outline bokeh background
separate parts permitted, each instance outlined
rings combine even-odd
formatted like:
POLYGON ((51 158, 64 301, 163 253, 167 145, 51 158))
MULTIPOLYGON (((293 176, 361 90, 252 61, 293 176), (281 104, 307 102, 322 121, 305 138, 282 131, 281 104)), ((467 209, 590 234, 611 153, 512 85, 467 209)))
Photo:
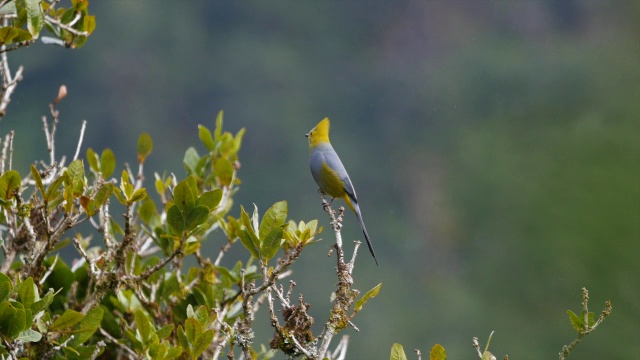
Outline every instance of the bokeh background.
MULTIPOLYGON (((305 133, 326 115, 332 119, 332 141, 352 177, 381 264, 378 268, 362 247, 355 275, 357 288, 366 291, 382 281, 382 292, 354 319, 361 332, 350 331, 349 359, 386 359, 394 342, 427 352, 435 342, 444 345, 451 359, 475 359, 470 338, 478 335, 483 345, 491 331, 496 331, 490 348, 499 358, 508 353, 512 359, 551 359, 575 337, 565 310, 580 311, 580 289, 585 285, 591 292, 591 311, 599 312, 608 298, 614 303, 613 315, 572 354, 577 359, 639 359, 640 347, 640 3, 632 1, 241 1, 92 1, 89 11, 97 16, 97 28, 83 49, 75 51, 39 43, 8 54, 12 66, 25 65, 25 75, 0 126, 0 134, 16 129, 14 163, 23 175, 32 161, 47 157, 41 120, 61 83, 67 85, 70 94, 61 104, 57 154, 73 155, 82 119, 89 120, 83 150, 113 148, 118 161, 135 163, 137 136, 148 131, 156 146, 145 168, 150 179, 153 171, 185 175, 182 158, 188 146, 198 146, 197 123, 212 127, 218 110, 224 110, 226 130, 248 129, 241 153, 241 189, 236 199, 235 216, 240 204, 264 210, 277 200, 288 200, 291 218, 327 222, 308 169, 305 133)), ((326 256, 332 236, 326 231, 324 241, 306 250, 296 266, 294 277, 320 327, 325 319, 334 282, 334 259, 326 256)), ((343 235, 348 239, 363 238, 354 217, 347 214, 343 235)), ((214 233, 208 241, 211 257, 225 237, 214 233)), ((264 325, 255 342, 266 342, 271 333, 264 325)), ((264 313, 256 321, 268 324, 264 313)))

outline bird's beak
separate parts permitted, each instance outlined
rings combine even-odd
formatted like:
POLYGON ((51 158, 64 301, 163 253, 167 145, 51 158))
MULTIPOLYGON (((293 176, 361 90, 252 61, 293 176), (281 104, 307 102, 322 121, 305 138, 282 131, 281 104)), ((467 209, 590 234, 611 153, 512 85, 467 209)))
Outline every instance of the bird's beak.
POLYGON ((308 133, 304 135, 306 136, 305 137, 309 138, 307 137, 309 137, 309 133, 308 133))

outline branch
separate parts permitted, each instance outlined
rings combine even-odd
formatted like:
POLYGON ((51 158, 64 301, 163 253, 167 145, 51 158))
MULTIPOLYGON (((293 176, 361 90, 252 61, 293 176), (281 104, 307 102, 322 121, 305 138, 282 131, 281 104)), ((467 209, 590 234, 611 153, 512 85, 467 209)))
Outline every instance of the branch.
POLYGON ((582 312, 584 317, 583 320, 583 328, 578 330, 578 337, 568 345, 563 346, 562 350, 559 354, 559 359, 562 360, 566 359, 569 355, 581 341, 585 336, 593 332, 611 313, 612 309, 612 304, 608 299, 605 303, 605 308, 601 312, 597 321, 591 326, 589 324, 589 316, 588 306, 589 294, 587 289, 583 287, 582 290, 582 312))
POLYGON ((320 343, 317 359, 322 359, 326 356, 331 341, 334 335, 348 326, 352 325, 349 320, 348 311, 359 293, 357 290, 350 289, 353 284, 352 272, 354 267, 357 248, 354 250, 354 254, 350 263, 345 263, 344 258, 344 252, 342 246, 341 227, 342 229, 342 216, 344 212, 344 207, 340 207, 337 213, 332 209, 326 200, 323 193, 321 193, 322 202, 324 209, 329 215, 336 239, 336 243, 332 246, 336 250, 337 260, 337 271, 338 281, 330 317, 327 321, 320 337, 320 343))
POLYGON ((139 357, 137 353, 123 343, 114 338, 114 337, 101 327, 100 326, 99 330, 102 335, 114 344, 118 346, 126 352, 134 359, 139 357))
POLYGON ((44 16, 45 21, 55 25, 77 36, 88 37, 89 33, 86 31, 79 31, 71 27, 81 18, 81 14, 82 13, 78 12, 73 20, 68 24, 63 24, 58 20, 48 15, 44 16))
MULTIPOLYGON (((26 42, 26 45, 21 45, 19 44, 12 48, 8 48, 4 45, 0 46, 0 68, 2 71, 2 97, 0 101, 0 120, 6 115, 7 108, 11 100, 11 97, 19 81, 21 81, 24 68, 21 65, 16 72, 15 76, 11 76, 11 71, 8 63, 8 59, 6 52, 23 46, 27 46, 31 42, 26 42)), ((7 26, 9 21, 5 18, 3 20, 3 26, 7 26)))
POLYGON ((73 160, 75 160, 78 158, 83 140, 84 135, 86 127, 87 121, 85 120, 83 120, 80 133, 79 140, 77 146, 76 151, 74 155, 73 160))

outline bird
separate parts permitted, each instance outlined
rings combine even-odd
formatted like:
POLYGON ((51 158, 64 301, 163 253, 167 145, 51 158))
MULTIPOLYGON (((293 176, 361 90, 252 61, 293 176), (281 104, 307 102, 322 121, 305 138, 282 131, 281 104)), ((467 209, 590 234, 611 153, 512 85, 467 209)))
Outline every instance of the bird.
POLYGON ((370 252, 373 257, 376 264, 378 263, 370 238, 365 226, 354 187, 348 174, 338 155, 332 146, 329 139, 330 121, 327 116, 305 135, 308 139, 310 154, 310 167, 313 178, 322 191, 334 199, 343 199, 349 207, 355 214, 365 237, 370 252))

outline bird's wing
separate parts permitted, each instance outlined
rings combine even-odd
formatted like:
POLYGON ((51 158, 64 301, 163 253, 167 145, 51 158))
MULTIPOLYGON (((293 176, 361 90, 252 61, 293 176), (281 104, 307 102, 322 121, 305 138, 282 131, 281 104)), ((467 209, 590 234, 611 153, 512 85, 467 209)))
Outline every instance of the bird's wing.
POLYGON ((357 202, 357 198, 355 190, 347 172, 339 157, 335 151, 331 148, 330 150, 324 152, 324 160, 330 168, 334 170, 338 175, 343 184, 344 189, 351 199, 355 202, 357 202))

